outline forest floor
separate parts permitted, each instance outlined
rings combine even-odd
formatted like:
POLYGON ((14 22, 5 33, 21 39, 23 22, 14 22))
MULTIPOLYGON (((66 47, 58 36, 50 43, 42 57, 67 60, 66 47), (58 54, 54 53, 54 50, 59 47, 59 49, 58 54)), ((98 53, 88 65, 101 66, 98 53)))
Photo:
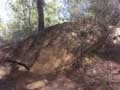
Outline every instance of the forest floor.
MULTIPOLYGON (((83 73, 83 69, 80 68, 76 70, 67 72, 59 73, 55 74, 39 75, 33 74, 29 72, 25 71, 15 71, 10 74, 12 75, 7 76, 6 79, 1 79, 0 82, 0 90, 120 90, 120 58, 117 59, 113 58, 117 56, 119 57, 119 53, 117 51, 116 53, 112 51, 113 53, 107 56, 108 58, 99 56, 95 56, 91 58, 86 58, 87 61, 85 62, 87 63, 84 68, 84 71, 83 73), (113 55, 114 57, 112 57, 113 55)), ((110 52, 111 51, 107 52, 110 53, 110 52)))

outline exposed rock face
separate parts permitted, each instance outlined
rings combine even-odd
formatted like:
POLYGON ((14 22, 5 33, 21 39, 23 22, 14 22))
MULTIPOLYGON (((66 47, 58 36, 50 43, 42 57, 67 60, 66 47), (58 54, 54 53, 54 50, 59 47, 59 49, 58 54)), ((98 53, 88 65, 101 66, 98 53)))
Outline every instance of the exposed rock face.
POLYGON ((1 54, 5 53, 6 57, 2 56, 0 60, 2 61, 9 60, 17 61, 18 62, 23 63, 28 67, 29 67, 31 72, 42 74, 46 73, 50 73, 55 71, 58 70, 63 69, 71 65, 76 60, 77 60, 80 55, 81 51, 81 47, 87 50, 90 47, 94 47, 99 40, 103 40, 104 39, 100 39, 104 36, 105 33, 104 28, 100 28, 99 25, 94 24, 96 23, 89 24, 91 23, 80 23, 76 22, 78 23, 68 23, 60 24, 47 28, 45 32, 38 33, 37 35, 34 35, 28 38, 23 41, 19 42, 15 44, 9 45, 8 49, 4 47, 4 50, 2 47, 1 54))

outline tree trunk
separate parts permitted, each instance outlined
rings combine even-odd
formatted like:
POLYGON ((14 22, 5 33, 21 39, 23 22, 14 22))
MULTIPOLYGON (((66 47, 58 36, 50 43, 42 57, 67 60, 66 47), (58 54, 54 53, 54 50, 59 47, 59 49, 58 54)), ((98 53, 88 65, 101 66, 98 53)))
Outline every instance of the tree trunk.
POLYGON ((38 31, 43 31, 44 29, 44 12, 43 8, 44 0, 37 0, 37 4, 38 16, 38 31))

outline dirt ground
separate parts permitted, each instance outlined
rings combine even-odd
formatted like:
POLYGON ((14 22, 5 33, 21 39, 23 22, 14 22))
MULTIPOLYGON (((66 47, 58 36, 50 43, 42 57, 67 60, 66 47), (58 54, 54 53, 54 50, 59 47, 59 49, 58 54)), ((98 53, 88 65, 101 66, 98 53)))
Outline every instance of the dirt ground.
MULTIPOLYGON (((84 67, 81 68, 81 67, 76 70, 65 71, 60 73, 55 73, 44 75, 40 75, 34 74, 30 72, 26 71, 14 71, 9 74, 6 76, 5 77, 0 76, 0 90, 120 90, 120 56, 119 51, 120 53, 120 46, 118 45, 113 46, 115 47, 107 47, 107 48, 106 52, 100 55, 94 55, 94 57, 88 57, 84 58, 84 67)), ((8 73, 6 69, 0 67, 0 74, 4 76, 5 72, 4 74, 1 70, 2 69, 8 73)))
POLYGON ((6 76, 6 78, 0 80, 0 90, 120 90, 120 63, 109 60, 101 60, 102 58, 96 56, 93 58, 86 58, 86 62, 84 70, 84 72, 83 73, 83 69, 79 68, 78 70, 74 71, 65 72, 57 74, 40 75, 36 75, 26 71, 15 71, 11 73, 11 75, 6 76))

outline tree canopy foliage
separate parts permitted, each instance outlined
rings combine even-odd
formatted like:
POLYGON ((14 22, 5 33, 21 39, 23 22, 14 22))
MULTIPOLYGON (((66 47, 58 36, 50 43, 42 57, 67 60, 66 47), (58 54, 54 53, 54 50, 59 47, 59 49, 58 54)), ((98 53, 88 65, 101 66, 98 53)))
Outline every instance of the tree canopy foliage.
POLYGON ((0 24, 1 32, 1 37, 2 37, 6 40, 10 40, 17 41, 26 38, 32 34, 37 33, 38 29, 39 22, 41 19, 41 17, 44 21, 44 26, 47 27, 60 23, 67 22, 80 22, 85 20, 83 19, 92 19, 103 26, 109 27, 107 26, 112 25, 117 25, 117 24, 119 21, 120 15, 119 0, 79 0, 44 0, 43 6, 43 10, 44 18, 40 16, 40 20, 38 20, 38 16, 37 4, 37 0, 9 0, 8 4, 12 15, 12 17, 8 23, 6 24, 2 23, 2 19, 1 22, 1 26, 0 24))
MULTIPOLYGON (((43 6, 44 12, 44 19, 43 19, 46 27, 60 23, 66 22, 70 22, 81 21, 85 19, 86 18, 93 19, 98 23, 104 24, 105 26, 110 25, 116 25, 119 21, 120 14, 119 5, 119 0, 81 0, 44 0, 43 6)), ((32 34, 37 32, 38 28, 39 21, 38 19, 37 0, 9 0, 8 4, 11 10, 12 18, 8 24, 0 26, 3 28, 3 26, 8 26, 7 31, 11 33, 8 34, 8 33, 4 36, 6 37, 8 35, 9 39, 20 40, 27 37, 32 34)), ((4 29, 2 29, 3 31, 4 33, 4 29)))

